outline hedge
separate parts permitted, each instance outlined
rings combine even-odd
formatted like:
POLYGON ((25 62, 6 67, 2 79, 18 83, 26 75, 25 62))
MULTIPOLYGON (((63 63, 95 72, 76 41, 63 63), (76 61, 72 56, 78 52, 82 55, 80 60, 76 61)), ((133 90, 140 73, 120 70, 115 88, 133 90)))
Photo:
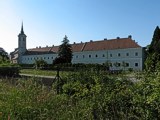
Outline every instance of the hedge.
POLYGON ((20 75, 19 74, 20 67, 16 66, 0 66, 0 76, 4 76, 13 77, 20 75))

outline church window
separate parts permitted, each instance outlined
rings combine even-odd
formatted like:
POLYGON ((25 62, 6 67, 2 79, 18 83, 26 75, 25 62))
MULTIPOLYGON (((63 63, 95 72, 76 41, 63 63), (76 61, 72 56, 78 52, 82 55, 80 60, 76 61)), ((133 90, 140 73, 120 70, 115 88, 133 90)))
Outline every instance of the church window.
POLYGON ((110 54, 110 57, 112 57, 112 54, 110 54))
POLYGON ((49 57, 48 58, 49 60, 49 57))
POLYGON ((105 57, 104 53, 102 56, 103 57, 105 57))
POLYGON ((118 57, 122 56, 120 55, 122 54, 118 53, 118 57))
POLYGON ((89 58, 91 58, 91 55, 89 55, 89 58))
POLYGON ((98 56, 96 53, 95 57, 97 58, 98 56))

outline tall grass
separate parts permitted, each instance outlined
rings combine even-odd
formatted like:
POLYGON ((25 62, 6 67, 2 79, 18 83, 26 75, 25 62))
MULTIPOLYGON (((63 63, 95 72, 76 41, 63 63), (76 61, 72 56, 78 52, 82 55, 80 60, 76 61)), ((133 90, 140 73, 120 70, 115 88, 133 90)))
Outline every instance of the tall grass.
POLYGON ((159 108, 160 100, 160 86, 160 75, 154 76, 144 75, 139 82, 133 83, 123 76, 122 78, 115 76, 110 76, 105 74, 90 72, 79 72, 67 74, 66 76, 63 76, 59 83, 55 82, 50 90, 47 86, 39 84, 35 78, 33 79, 31 78, 27 80, 22 78, 11 84, 4 79, 1 80, 0 85, 0 119, 4 120, 9 118, 12 120, 60 120, 58 119, 65 120, 82 120, 86 119, 87 120, 114 119, 125 120, 154 119, 159 119, 160 115, 160 106, 159 108), (61 92, 57 92, 57 87, 61 88, 61 92))

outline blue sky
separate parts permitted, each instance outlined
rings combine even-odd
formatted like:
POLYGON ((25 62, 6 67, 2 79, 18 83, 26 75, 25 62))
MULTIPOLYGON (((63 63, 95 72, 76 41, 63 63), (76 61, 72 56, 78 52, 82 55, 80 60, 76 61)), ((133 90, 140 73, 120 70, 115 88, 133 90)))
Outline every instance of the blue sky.
POLYGON ((46 45, 50 46, 55 45, 60 45, 65 35, 67 35, 71 43, 76 42, 76 43, 89 41, 92 40, 103 40, 104 38, 111 39, 118 37, 124 38, 129 36, 127 35, 132 35, 132 37, 137 43, 143 47, 150 44, 153 34, 155 28, 160 25, 160 17, 159 13, 160 9, 160 0, 97 0, 0 0, 0 47, 2 47, 8 52, 14 51, 14 49, 18 47, 18 40, 17 36, 20 32, 22 21, 24 26, 24 31, 27 36, 27 48, 33 48, 37 46, 45 47, 46 45))

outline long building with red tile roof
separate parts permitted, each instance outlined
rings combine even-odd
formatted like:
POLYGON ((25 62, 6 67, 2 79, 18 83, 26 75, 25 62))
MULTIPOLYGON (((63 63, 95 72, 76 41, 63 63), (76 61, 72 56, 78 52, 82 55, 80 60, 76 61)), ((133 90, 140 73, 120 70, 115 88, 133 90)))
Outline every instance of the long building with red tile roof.
MULTIPOLYGON (((111 68, 109 69, 122 69, 122 63, 126 63, 125 64, 126 69, 133 68, 131 69, 137 70, 141 70, 143 69, 144 53, 143 47, 141 47, 134 39, 133 41, 131 36, 126 37, 128 38, 121 38, 117 37, 116 39, 111 39, 107 40, 107 39, 93 41, 92 39, 88 42, 75 43, 71 44, 73 54, 72 63, 80 63, 91 64, 89 63, 103 64, 107 62, 111 62, 111 68)), ((52 64, 53 60, 58 56, 58 52, 59 46, 53 46, 39 47, 28 49, 26 49, 26 36, 24 33, 23 29, 23 25, 22 24, 21 32, 18 37, 18 47, 15 51, 11 53, 12 58, 11 56, 13 62, 23 64, 32 64, 38 59, 42 59, 48 63, 48 64, 52 64)))

